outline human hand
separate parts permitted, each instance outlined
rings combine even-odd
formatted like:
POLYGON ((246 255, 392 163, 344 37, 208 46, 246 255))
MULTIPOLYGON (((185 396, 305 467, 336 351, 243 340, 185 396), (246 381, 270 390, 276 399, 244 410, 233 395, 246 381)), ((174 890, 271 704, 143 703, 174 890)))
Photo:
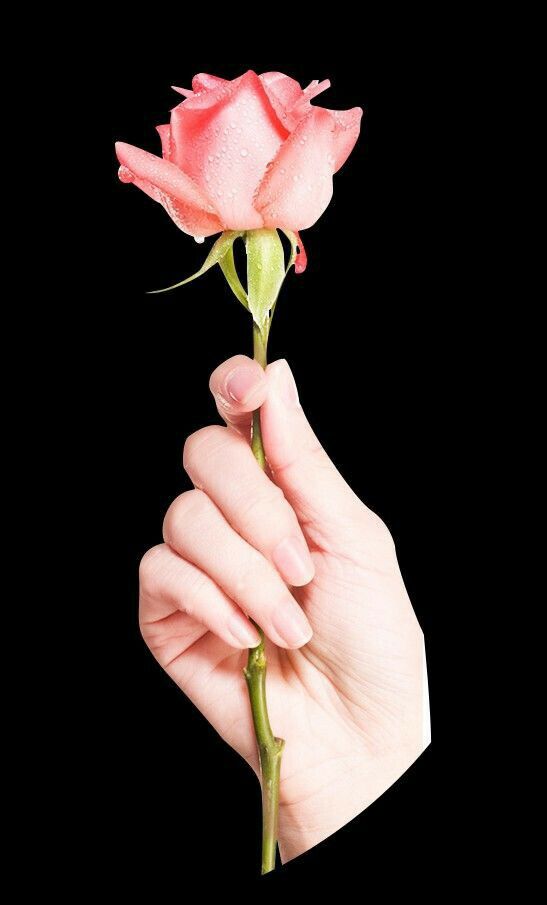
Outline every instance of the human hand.
POLYGON ((284 359, 270 364, 265 371, 254 361, 239 354, 216 368, 209 384, 226 427, 211 424, 188 437, 182 460, 195 488, 180 495, 169 508, 164 523, 164 543, 148 551, 141 562, 140 621, 143 637, 157 660, 221 735, 259 773, 258 757, 243 669, 247 655, 244 649, 259 642, 257 633, 246 613, 266 632, 268 709, 274 734, 286 740, 281 769, 279 823, 279 846, 283 862, 304 852, 354 818, 404 773, 424 748, 422 683, 425 679, 423 637, 401 577, 391 536, 382 521, 358 499, 321 447, 300 406, 292 373, 284 359), (258 405, 269 472, 262 472, 249 446, 251 413, 258 405))

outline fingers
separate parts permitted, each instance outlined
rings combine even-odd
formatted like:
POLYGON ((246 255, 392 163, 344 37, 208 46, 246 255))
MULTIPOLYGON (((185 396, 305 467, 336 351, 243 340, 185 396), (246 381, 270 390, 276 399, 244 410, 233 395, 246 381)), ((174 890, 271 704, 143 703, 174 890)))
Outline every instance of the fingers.
POLYGON ((323 527, 346 522, 349 528, 358 506, 361 511, 365 508, 338 471, 316 437, 300 405, 297 390, 292 373, 287 362, 283 359, 274 362, 266 368, 267 394, 261 409, 261 427, 266 456, 275 481, 283 490, 286 497, 294 508, 299 519, 323 527))
POLYGON ((164 523, 164 540, 179 554, 209 576, 244 612, 248 613, 275 643, 286 648, 297 648, 308 642, 312 635, 311 627, 303 612, 270 562, 231 527, 215 504, 203 491, 196 489, 182 494, 168 510, 164 523))
POLYGON ((212 373, 209 385, 217 406, 219 413, 226 423, 243 432, 249 430, 253 411, 261 405, 265 398, 267 382, 264 370, 258 363, 243 355, 237 355, 224 362, 212 373))
POLYGON ((244 614, 212 579, 193 564, 181 558, 168 545, 164 544, 149 550, 141 562, 140 573, 141 623, 146 628, 147 640, 151 642, 165 630, 164 620, 171 618, 173 614, 183 613, 197 621, 233 647, 242 649, 255 646, 260 642, 258 632, 244 614))
POLYGON ((296 516, 280 488, 274 484, 258 466, 247 440, 221 426, 209 426, 194 433, 186 441, 183 458, 184 466, 195 486, 203 490, 215 503, 235 530, 274 564, 283 578, 289 585, 302 586, 313 579, 314 565, 296 516))

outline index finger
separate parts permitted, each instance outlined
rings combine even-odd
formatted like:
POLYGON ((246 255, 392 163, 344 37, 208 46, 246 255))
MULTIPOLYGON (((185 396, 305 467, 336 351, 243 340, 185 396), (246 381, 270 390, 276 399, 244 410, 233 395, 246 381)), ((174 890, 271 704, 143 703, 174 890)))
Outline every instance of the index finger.
POLYGON ((218 412, 225 422, 242 433, 247 433, 250 429, 253 411, 261 406, 266 396, 267 388, 267 379, 263 368, 254 360, 244 355, 236 355, 221 364, 213 371, 209 383, 210 389, 214 397, 218 412))

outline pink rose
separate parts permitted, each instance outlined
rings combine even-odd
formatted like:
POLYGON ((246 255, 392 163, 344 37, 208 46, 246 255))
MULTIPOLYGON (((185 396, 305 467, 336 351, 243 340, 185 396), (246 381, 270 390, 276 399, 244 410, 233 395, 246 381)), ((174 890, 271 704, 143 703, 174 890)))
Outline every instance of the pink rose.
POLYGON ((304 91, 295 80, 281 73, 271 72, 259 75, 250 70, 232 82, 203 73, 194 77, 191 90, 175 88, 186 99, 172 110, 170 124, 157 127, 162 141, 163 159, 131 145, 119 142, 116 146, 121 181, 132 182, 163 205, 176 224, 185 232, 198 238, 229 230, 248 230, 277 227, 295 232, 313 225, 327 207, 333 192, 332 177, 347 159, 358 137, 362 110, 357 107, 347 111, 335 111, 311 105, 311 100, 330 86, 330 81, 312 82, 304 91))

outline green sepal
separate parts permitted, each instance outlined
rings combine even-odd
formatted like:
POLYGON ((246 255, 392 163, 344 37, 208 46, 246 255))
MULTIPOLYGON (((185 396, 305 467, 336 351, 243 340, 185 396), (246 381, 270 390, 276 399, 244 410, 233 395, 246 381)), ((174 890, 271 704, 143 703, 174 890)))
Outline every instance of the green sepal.
POLYGON ((163 289, 148 292, 147 294, 158 294, 169 291, 184 285, 196 279, 201 276, 217 263, 220 264, 226 254, 232 247, 235 240, 244 234, 239 231, 225 231, 219 238, 212 247, 202 267, 194 274, 178 283, 163 289))
POLYGON ((277 230, 257 229, 247 232, 246 237, 247 265, 247 294, 249 309, 255 322, 261 331, 265 330, 271 311, 274 307, 278 294, 286 274, 283 247, 277 230))
POLYGON ((244 306, 249 311, 249 305, 247 295, 238 276, 235 264, 233 246, 231 246, 220 260, 219 264, 231 290, 236 297, 244 306))

